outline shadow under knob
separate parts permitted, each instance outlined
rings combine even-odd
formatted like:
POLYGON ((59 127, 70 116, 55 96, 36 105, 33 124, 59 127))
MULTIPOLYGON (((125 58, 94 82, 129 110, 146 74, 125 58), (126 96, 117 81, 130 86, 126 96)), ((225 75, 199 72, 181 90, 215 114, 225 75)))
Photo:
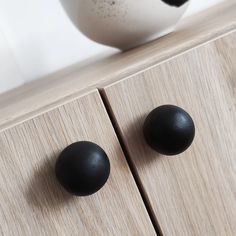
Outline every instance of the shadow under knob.
POLYGON ((194 138, 195 134, 195 128, 194 123, 190 115, 186 111, 179 107, 172 105, 163 105, 151 111, 145 120, 143 128, 144 136, 146 141, 151 148, 162 154, 167 155, 176 155, 181 153, 185 151, 191 144, 194 138))
POLYGON ((85 196, 90 195, 96 192, 103 187, 107 180, 109 176, 110 172, 110 163, 108 158, 104 150, 99 146, 94 143, 86 141, 80 141, 72 144, 63 150, 59 156, 56 162, 55 168, 56 176, 61 185, 69 192, 74 195, 81 196, 85 196))

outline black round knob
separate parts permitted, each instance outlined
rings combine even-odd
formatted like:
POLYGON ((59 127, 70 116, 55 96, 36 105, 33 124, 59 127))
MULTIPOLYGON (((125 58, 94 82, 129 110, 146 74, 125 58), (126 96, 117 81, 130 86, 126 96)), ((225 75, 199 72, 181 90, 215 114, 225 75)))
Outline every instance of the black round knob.
POLYGON ((195 132, 195 128, 194 123, 190 115, 186 111, 179 107, 172 105, 164 105, 159 107, 158 107, 152 111, 147 117, 144 123, 143 131, 146 142, 149 144, 151 148, 162 154, 167 155, 176 155, 181 153, 187 149, 191 144, 194 138, 195 132))
POLYGON ((59 156, 56 162, 55 170, 57 179, 60 183, 66 190, 74 195, 81 196, 85 196, 90 195, 98 191, 106 182, 109 176, 110 172, 110 163, 108 158, 104 150, 99 146, 91 142, 85 141, 81 141, 72 144, 63 150, 59 156))

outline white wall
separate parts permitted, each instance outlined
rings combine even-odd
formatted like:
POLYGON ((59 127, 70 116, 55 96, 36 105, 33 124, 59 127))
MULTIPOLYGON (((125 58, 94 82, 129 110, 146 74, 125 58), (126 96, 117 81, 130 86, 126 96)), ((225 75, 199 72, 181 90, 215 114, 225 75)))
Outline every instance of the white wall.
MULTIPOLYGON (((40 78, 46 75, 54 72, 67 66, 92 57, 105 51, 117 51, 97 44, 84 37, 71 23, 62 8, 58 0, 0 0, 0 93, 28 81, 40 78)), ((186 14, 189 15, 217 3, 223 0, 192 0, 191 6, 186 14)))
POLYGON ((220 2, 224 1, 226 0, 191 0, 191 2, 190 6, 187 11, 185 16, 186 16, 196 13, 200 11, 208 8, 214 5, 215 5, 220 2))
POLYGON ((0 30, 0 92, 3 91, 7 90, 12 87, 15 87, 23 83, 23 78, 20 71, 18 66, 16 63, 14 56, 9 48, 9 45, 3 34, 2 34, 0 30))

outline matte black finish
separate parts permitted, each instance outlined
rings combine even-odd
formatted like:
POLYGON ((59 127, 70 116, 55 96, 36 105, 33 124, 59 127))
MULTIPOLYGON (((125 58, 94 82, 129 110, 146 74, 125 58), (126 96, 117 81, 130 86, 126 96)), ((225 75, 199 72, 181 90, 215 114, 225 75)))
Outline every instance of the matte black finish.
POLYGON ((91 142, 85 141, 81 141, 72 144, 63 150, 57 160, 55 168, 56 176, 60 183, 66 190, 74 195, 81 196, 85 196, 90 195, 98 191, 106 182, 109 176, 110 172, 110 163, 108 158, 106 154, 102 148, 95 144, 91 142))
POLYGON ((176 155, 181 153, 187 149, 191 144, 194 138, 195 134, 195 128, 194 123, 192 119, 188 113, 181 108, 173 105, 164 105, 159 107, 158 107, 151 112, 147 117, 144 123, 143 129, 145 140, 149 144, 151 148, 162 154, 167 155, 176 155))

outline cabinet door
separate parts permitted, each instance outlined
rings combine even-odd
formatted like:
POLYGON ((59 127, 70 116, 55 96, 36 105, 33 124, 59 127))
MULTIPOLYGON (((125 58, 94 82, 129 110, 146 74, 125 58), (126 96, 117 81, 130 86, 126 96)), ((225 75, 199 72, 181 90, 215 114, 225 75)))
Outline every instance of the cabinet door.
POLYGON ((32 119, 26 121, 0 133, 0 231, 2 235, 104 235, 155 235, 155 232, 125 159, 111 124, 98 93, 96 91, 86 96, 78 99, 32 119), (108 181, 102 189, 95 194, 87 197, 73 197, 61 188, 54 177, 54 162, 58 155, 67 145, 80 140, 86 140, 94 142, 101 146, 106 152, 110 160, 111 168, 111 173, 108 181))
POLYGON ((236 43, 236 32, 222 38, 204 45, 124 80, 104 88, 103 93, 119 134, 124 143, 129 157, 151 209, 155 220, 164 235, 182 236, 186 235, 213 236, 236 235, 236 43), (194 143, 187 151, 177 156, 170 157, 157 154, 147 145, 143 138, 142 129, 145 118, 151 110, 163 104, 173 104, 181 107, 190 113, 195 122, 196 132, 194 143))

